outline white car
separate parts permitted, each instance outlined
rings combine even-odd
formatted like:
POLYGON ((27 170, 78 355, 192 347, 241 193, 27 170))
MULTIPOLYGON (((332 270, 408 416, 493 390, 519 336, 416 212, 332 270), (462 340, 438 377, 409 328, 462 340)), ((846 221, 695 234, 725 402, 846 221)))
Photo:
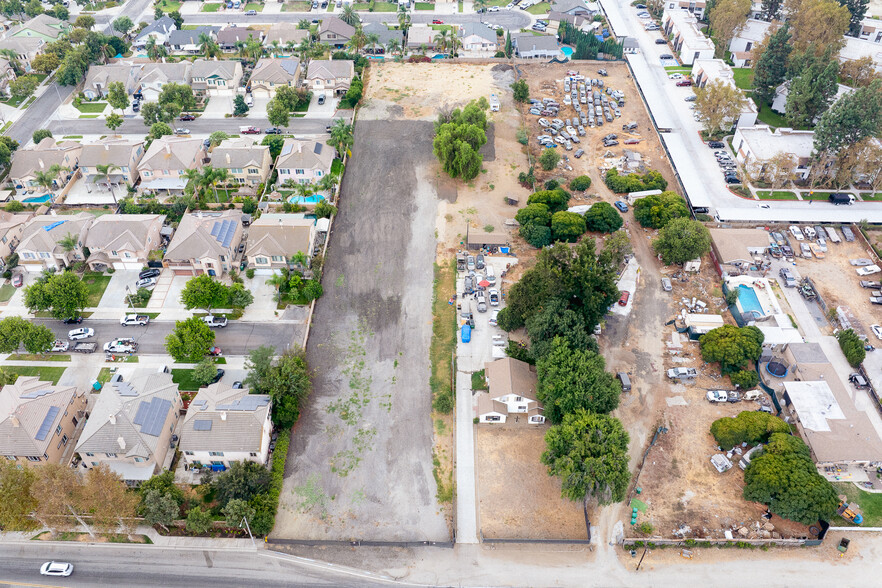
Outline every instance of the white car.
POLYGON ((58 339, 54 341, 54 342, 50 352, 66 352, 69 347, 69 342, 62 340, 58 339))
POLYGON ((69 563, 49 561, 43 564, 40 569, 40 574, 46 576, 62 576, 66 577, 71 575, 73 571, 73 565, 69 563))
POLYGON ((708 401, 714 403, 724 403, 728 401, 728 396, 725 391, 717 390, 709 390, 706 396, 708 401))
MULTIPOLYGON (((499 309, 494 309, 496 310, 493 310, 489 319, 489 325, 492 326, 497 326, 497 318, 499 313, 499 309)), ((882 328, 880 328, 880 333, 882 333, 882 328)), ((878 335, 881 337, 882 339, 882 335, 878 335)))
POLYGON ((802 232, 798 226, 793 225, 789 227, 790 234, 791 233, 797 241, 804 241, 804 236, 802 232))
POLYGON ((153 277, 148 277, 150 278, 145 278, 141 279, 136 282, 136 288, 139 289, 144 288, 149 289, 154 287, 157 283, 157 279, 153 277))
POLYGON ((497 12, 500 10, 499 6, 492 6, 488 8, 489 13, 490 12, 497 12))
POLYGON ((876 265, 869 266, 863 267, 856 269, 856 273, 860 276, 866 276, 874 274, 882 271, 882 268, 876 265))
POLYGON ((669 74, 669 79, 676 80, 682 79, 683 77, 683 75, 679 73, 669 74))
POLYGON ((85 339, 93 337, 95 333, 94 329, 90 328, 78 328, 78 329, 69 330, 68 337, 69 340, 74 341, 85 339))
POLYGON ((878 325, 879 324, 875 324, 871 326, 871 329, 875 336, 881 340, 882 340, 882 326, 878 325))

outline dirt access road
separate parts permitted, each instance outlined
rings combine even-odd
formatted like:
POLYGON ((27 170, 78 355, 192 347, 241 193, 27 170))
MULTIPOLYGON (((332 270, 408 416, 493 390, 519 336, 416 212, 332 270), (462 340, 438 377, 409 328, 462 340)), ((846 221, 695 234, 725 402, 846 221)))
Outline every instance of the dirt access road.
POLYGON ((314 390, 293 433, 285 481, 274 536, 283 538, 447 541, 450 535, 436 500, 436 488, 432 473, 432 431, 428 357, 431 332, 431 305, 435 244, 433 234, 437 204, 436 193, 425 177, 434 162, 430 144, 431 124, 418 122, 358 121, 355 130, 355 146, 343 180, 339 214, 335 219, 323 279, 325 294, 317 304, 306 354, 314 374, 314 390))

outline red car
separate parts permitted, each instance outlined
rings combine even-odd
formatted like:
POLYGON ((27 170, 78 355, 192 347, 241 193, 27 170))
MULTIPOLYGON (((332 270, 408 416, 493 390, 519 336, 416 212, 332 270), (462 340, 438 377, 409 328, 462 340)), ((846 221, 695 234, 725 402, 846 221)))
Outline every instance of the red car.
POLYGON ((621 306, 626 306, 628 302, 629 298, 630 295, 628 291, 623 291, 619 300, 618 303, 621 306))
POLYGON ((209 349, 208 354, 208 355, 217 357, 222 355, 222 349, 218 347, 214 346, 209 349))
POLYGON ((23 284, 23 276, 21 273, 17 273, 13 275, 12 280, 12 285, 16 288, 20 288, 23 284))
POLYGON ((433 19, 431 24, 440 25, 445 23, 442 20, 438 19, 433 19))
POLYGON ((259 128, 253 127, 250 127, 246 128, 240 129, 241 134, 260 134, 261 132, 259 128))
POLYGON ((192 121, 196 119, 195 115, 187 113, 186 114, 182 114, 179 119, 181 121, 192 121))
POLYGON ((688 79, 681 79, 676 82, 676 86, 681 87, 687 86, 692 86, 692 81, 688 79))

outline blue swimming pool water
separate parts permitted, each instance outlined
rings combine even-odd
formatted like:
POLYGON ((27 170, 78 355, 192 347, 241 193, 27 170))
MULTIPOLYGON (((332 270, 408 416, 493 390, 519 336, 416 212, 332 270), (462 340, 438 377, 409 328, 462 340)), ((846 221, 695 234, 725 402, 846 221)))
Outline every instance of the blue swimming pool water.
POLYGON ((45 203, 51 199, 51 194, 44 194, 46 195, 36 197, 32 197, 22 200, 23 203, 45 203))
POLYGON ((446 54, 437 54, 433 56, 432 59, 443 59, 448 57, 448 55, 446 54))
POLYGON ((567 46, 563 46, 562 48, 561 46, 561 50, 566 56, 571 57, 574 52, 573 48, 567 46))
POLYGON ((288 202, 294 204, 315 204, 324 198, 322 195, 311 195, 306 197, 294 196, 289 197, 288 202))
POLYGON ((756 316, 761 317, 765 314, 756 294, 753 288, 742 284, 738 286, 739 291, 738 302, 744 312, 753 312, 756 316))

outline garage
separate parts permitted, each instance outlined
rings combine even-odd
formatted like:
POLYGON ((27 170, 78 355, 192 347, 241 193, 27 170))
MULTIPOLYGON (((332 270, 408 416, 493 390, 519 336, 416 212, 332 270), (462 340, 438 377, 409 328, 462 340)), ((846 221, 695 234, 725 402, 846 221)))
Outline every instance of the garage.
POLYGON ((171 268, 175 276, 195 276, 196 272, 191 268, 171 268))
POLYGON ((115 270, 140 270, 143 266, 143 264, 139 262, 114 262, 113 266, 115 270))

